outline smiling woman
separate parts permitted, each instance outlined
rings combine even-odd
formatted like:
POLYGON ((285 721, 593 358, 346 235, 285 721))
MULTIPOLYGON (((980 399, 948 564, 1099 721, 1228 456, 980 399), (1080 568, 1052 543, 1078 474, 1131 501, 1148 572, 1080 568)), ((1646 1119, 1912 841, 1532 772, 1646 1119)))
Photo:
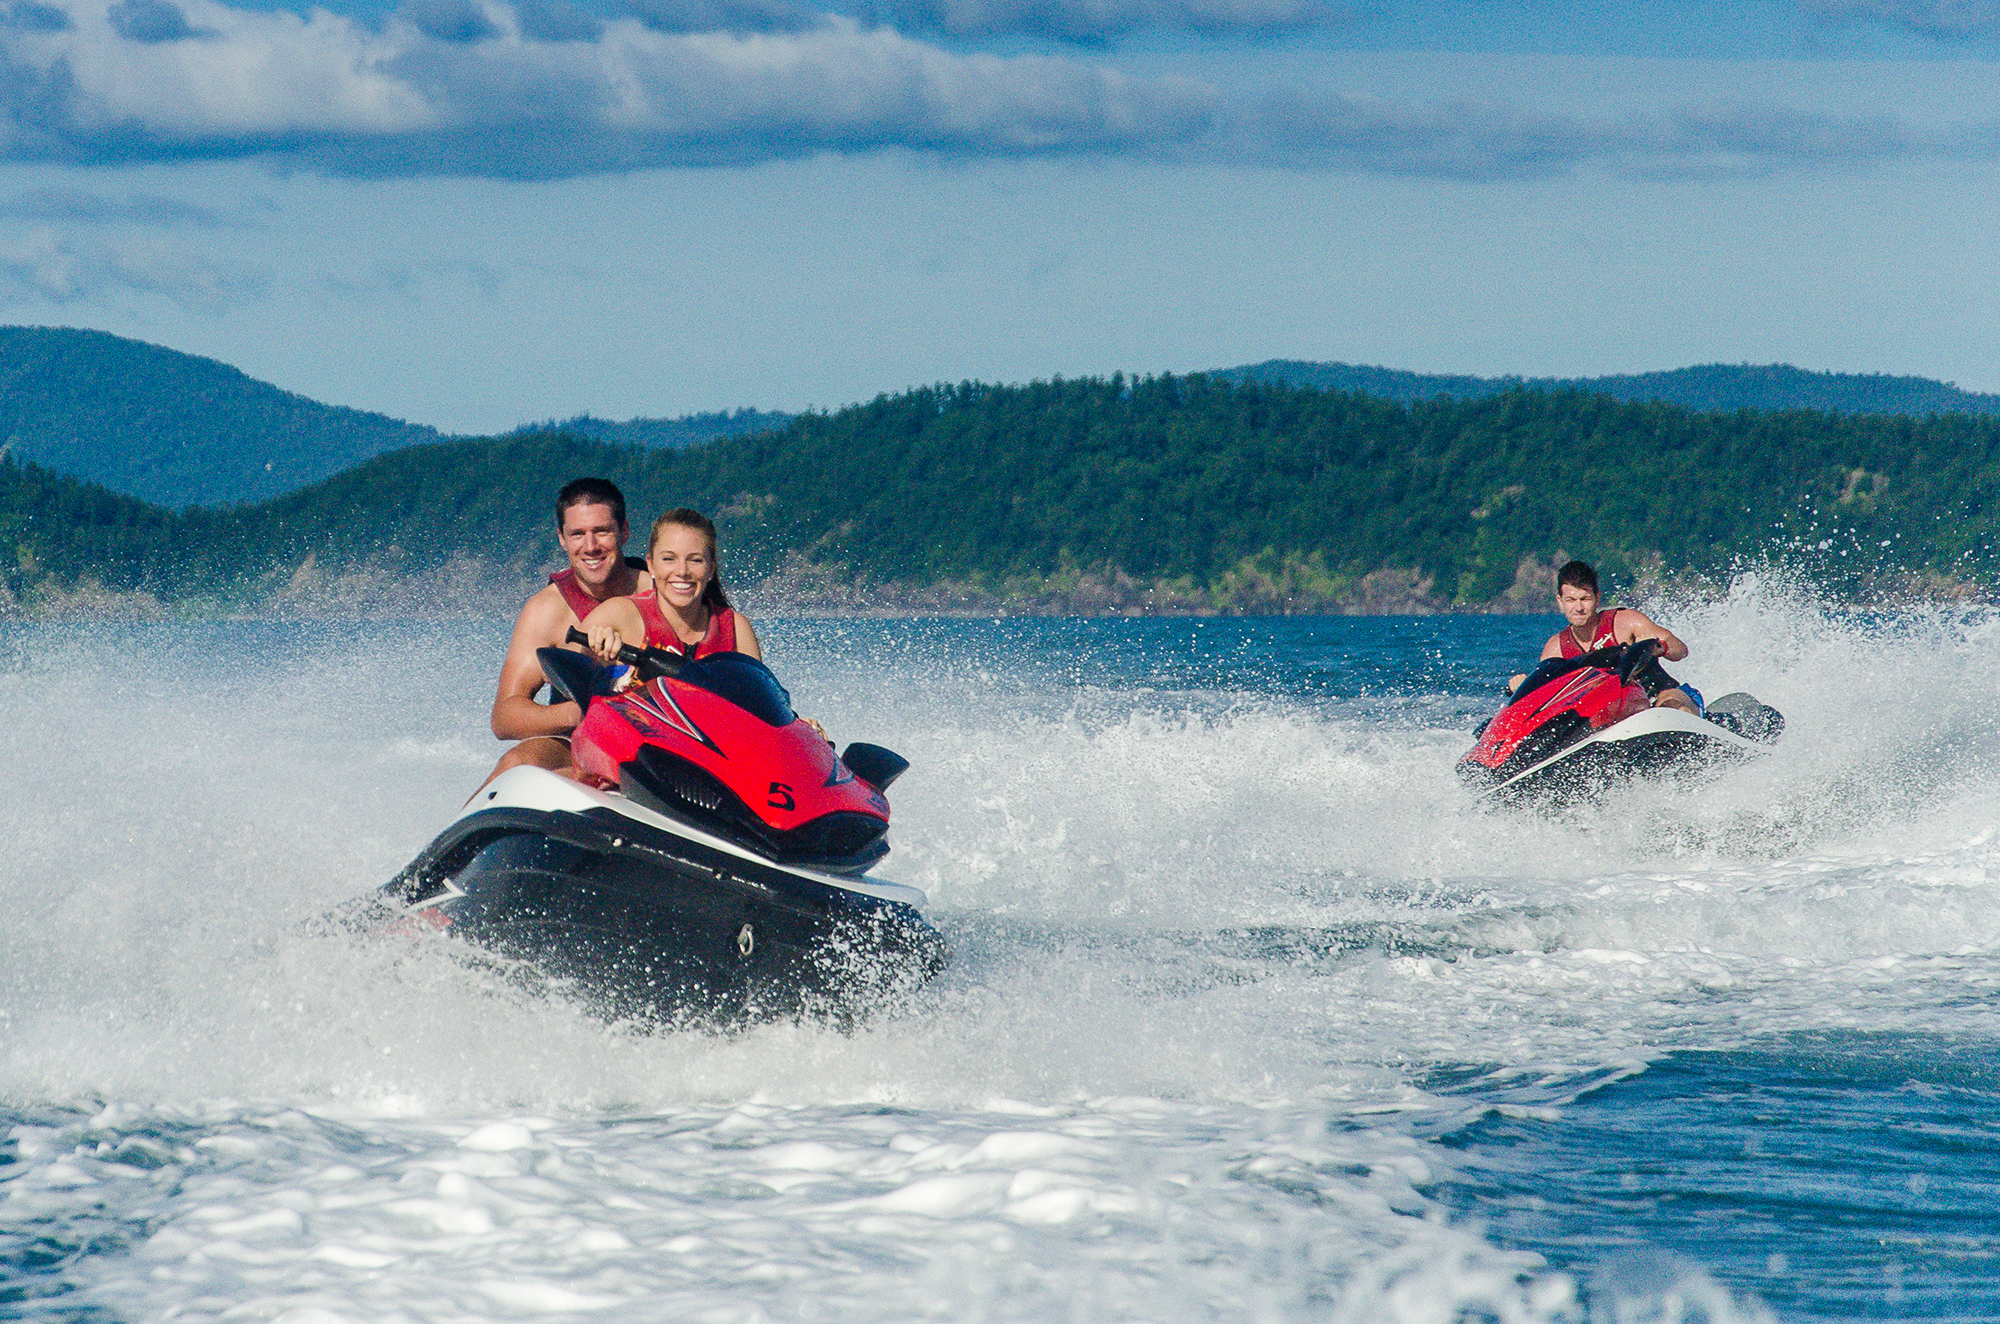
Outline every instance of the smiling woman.
POLYGON ((673 650, 697 658, 731 650, 761 659, 761 646, 748 618, 733 609, 722 583, 716 529, 706 516, 689 508, 676 508, 658 517, 651 531, 646 561, 652 586, 626 597, 612 598, 590 612, 583 622, 592 650, 606 665, 617 661, 620 648, 628 646, 673 650))

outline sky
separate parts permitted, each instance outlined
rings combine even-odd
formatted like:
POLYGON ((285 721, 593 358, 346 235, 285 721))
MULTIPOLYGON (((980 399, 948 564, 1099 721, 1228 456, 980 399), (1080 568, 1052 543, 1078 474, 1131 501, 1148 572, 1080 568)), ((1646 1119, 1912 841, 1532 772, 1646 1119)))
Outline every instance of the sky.
POLYGON ((1733 361, 1914 374, 2000 391, 2000 0, 1673 0, 1585 5, 1539 0, 671 0, 240 0, 0 0, 0 322, 93 327, 212 357, 311 397, 473 434, 587 412, 611 419, 736 408, 828 408, 926 382, 1194 370, 1291 357, 1454 373, 1584 376, 1733 361))

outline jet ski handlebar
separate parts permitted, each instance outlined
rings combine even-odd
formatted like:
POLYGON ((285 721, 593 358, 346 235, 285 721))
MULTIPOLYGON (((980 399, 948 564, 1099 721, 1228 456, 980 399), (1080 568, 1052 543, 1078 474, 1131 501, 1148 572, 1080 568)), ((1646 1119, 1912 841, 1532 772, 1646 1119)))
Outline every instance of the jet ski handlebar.
POLYGON ((1570 668, 1592 667, 1615 672, 1622 683, 1631 683, 1634 675, 1659 656, 1661 649, 1660 641, 1652 638, 1634 640, 1631 644, 1608 646, 1589 651, 1569 660, 1570 668))
MULTIPOLYGON (((640 648, 623 644, 617 654, 618 660, 635 668, 642 679, 647 680, 678 673, 687 660, 683 654, 671 650, 654 648, 640 648)), ((566 634, 566 642, 588 647, 589 637, 578 628, 571 627, 566 634)))
POLYGON ((1621 683, 1630 684, 1637 673, 1659 656, 1662 644, 1656 637, 1636 640, 1617 651, 1616 669, 1621 683))

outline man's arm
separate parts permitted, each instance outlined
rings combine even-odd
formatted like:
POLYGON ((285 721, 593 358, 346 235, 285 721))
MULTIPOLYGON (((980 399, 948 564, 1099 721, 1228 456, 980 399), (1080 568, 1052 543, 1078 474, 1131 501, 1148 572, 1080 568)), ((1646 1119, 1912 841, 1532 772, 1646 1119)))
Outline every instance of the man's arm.
POLYGON ((1627 644, 1644 639, 1658 639, 1661 643, 1663 661, 1679 661, 1687 657, 1689 651, 1685 644, 1669 631, 1638 611, 1624 607, 1619 611, 1615 633, 1620 643, 1627 644))
POLYGON ((535 703, 533 696, 545 681, 535 654, 539 647, 559 642, 571 613, 554 590, 544 589, 530 598, 518 617, 503 664, 489 721, 496 737, 505 740, 519 740, 537 736, 565 735, 582 719, 577 705, 566 701, 545 706, 535 703))

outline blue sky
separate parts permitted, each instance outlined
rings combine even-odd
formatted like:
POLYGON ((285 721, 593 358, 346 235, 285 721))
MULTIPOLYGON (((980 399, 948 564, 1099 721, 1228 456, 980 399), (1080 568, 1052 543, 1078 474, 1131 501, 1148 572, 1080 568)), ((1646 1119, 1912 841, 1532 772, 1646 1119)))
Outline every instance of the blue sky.
POLYGON ((732 407, 832 406, 921 382, 1214 367, 1284 356, 1453 372, 1587 375, 1728 360, 1923 374, 2000 391, 2000 0, 1751 0, 1739 4, 1374 3, 1358 0, 743 0, 408 0, 301 9, 271 0, 0 0, 0 320, 96 327, 223 359, 290 390, 468 432, 587 411, 614 418, 732 407))

